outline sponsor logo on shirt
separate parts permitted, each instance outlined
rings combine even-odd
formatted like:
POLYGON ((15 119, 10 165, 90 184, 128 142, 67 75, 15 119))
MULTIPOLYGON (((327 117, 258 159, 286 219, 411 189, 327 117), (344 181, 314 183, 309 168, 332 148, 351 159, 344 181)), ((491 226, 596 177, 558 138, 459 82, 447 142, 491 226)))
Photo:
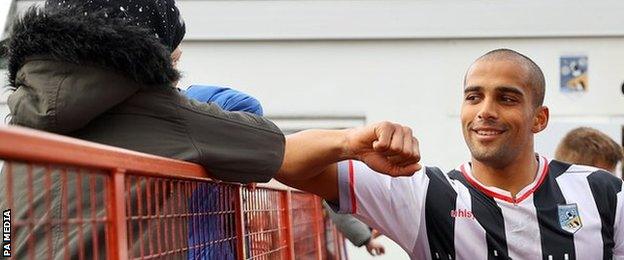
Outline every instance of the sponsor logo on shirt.
POLYGON ((456 218, 461 218, 474 219, 474 215, 473 214, 470 210, 464 209, 459 209, 457 210, 451 210, 450 215, 451 217, 456 218))
POLYGON ((577 203, 570 204, 558 205, 558 210, 559 222, 562 229, 568 232, 573 234, 582 228, 582 222, 578 210, 577 203))

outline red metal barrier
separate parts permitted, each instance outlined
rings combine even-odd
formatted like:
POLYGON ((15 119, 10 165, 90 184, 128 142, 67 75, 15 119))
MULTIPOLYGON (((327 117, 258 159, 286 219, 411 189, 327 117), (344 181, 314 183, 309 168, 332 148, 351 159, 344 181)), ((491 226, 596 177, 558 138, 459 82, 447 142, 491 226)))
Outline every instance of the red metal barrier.
POLYGON ((83 141, 19 127, 0 127, 0 160, 4 161, 0 178, 0 211, 11 210, 10 250, 14 259, 152 259, 157 258, 180 259, 345 259, 344 240, 325 217, 318 197, 296 191, 263 187, 252 189, 236 184, 213 182, 201 166, 189 163, 83 141))

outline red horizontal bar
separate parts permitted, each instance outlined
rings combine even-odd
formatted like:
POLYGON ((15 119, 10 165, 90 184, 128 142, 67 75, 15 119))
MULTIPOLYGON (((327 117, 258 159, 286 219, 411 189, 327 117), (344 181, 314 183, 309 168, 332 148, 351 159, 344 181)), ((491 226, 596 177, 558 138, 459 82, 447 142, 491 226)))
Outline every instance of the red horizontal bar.
POLYGON ((275 233, 279 232, 282 228, 274 228, 276 229, 262 230, 262 231, 246 233, 245 235, 246 237, 255 235, 259 235, 271 233, 275 233))
POLYGON ((19 226, 23 226, 31 224, 50 224, 54 225, 61 224, 73 224, 96 223, 105 223, 107 222, 107 218, 105 217, 93 219, 83 218, 82 219, 72 218, 65 220, 57 219, 53 219, 46 221, 42 221, 33 217, 25 220, 12 220, 12 225, 17 227, 19 226))
POLYGON ((0 126, 0 158, 18 160, 65 164, 111 170, 122 168, 129 172, 145 174, 151 176, 174 177, 193 177, 206 180, 210 175, 199 165, 111 146, 91 142, 22 127, 12 126, 0 126))

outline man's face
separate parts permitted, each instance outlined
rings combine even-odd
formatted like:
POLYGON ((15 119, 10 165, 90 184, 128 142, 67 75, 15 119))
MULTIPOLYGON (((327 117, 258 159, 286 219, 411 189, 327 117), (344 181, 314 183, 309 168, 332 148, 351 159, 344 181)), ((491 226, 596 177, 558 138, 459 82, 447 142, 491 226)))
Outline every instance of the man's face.
MULTIPOLYGON (((496 167, 502 167, 508 164, 524 152, 533 151, 533 134, 542 130, 544 126, 535 126, 540 121, 536 119, 537 112, 546 108, 535 108, 533 104, 533 90, 527 78, 527 70, 519 63, 512 60, 496 59, 484 59, 473 64, 467 74, 464 89, 464 97, 461 112, 461 118, 463 134, 473 158, 488 165, 496 167)), ((546 121, 548 116, 546 111, 546 121)))

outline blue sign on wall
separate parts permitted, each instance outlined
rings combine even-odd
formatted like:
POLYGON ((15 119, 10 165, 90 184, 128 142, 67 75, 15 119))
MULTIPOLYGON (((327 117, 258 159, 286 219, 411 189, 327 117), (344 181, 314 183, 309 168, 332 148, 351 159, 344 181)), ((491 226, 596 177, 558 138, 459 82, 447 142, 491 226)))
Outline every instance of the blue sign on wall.
POLYGON ((560 57, 560 90, 563 92, 584 92, 588 90, 588 60, 587 56, 583 55, 576 56, 564 56, 560 57))

